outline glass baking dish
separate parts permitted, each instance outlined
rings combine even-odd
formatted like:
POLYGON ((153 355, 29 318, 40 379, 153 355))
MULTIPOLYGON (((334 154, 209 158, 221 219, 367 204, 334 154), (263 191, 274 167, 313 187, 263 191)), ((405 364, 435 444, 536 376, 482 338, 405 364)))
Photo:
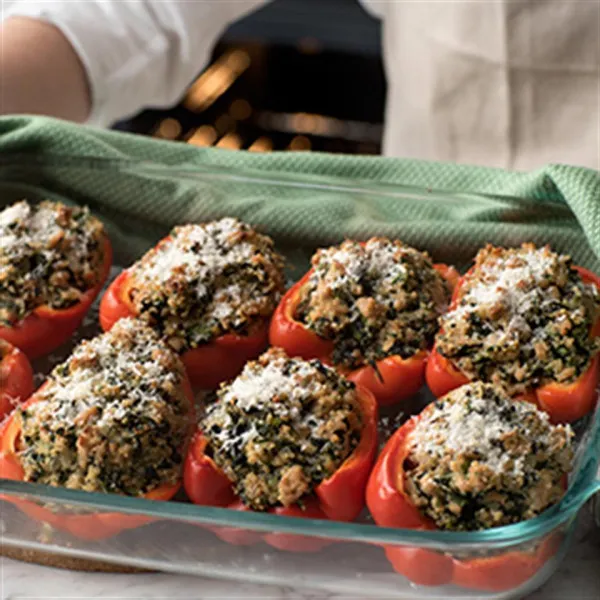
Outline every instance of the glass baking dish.
MULTIPOLYGON (((167 503, 0 480, 2 548, 31 550, 140 568, 325 590, 377 598, 519 598, 540 586, 549 578, 567 552, 578 514, 587 501, 599 490, 600 410, 576 424, 578 458, 562 503, 535 519, 516 525, 475 533, 426 532, 375 527, 366 511, 356 524, 291 518, 191 505, 182 497, 167 503), (385 554, 399 548, 424 549, 453 556, 457 562, 474 561, 491 565, 509 556, 520 556, 528 566, 530 578, 519 586, 492 590, 480 585, 417 586, 393 570, 385 554), (100 521, 120 515, 138 515, 139 526, 101 541, 88 541, 57 530, 26 515, 17 504, 42 505, 65 516, 92 516, 100 521), (544 556, 533 567, 528 560, 533 556, 544 556)), ((569 252, 569 241, 554 242, 552 232, 569 213, 565 206, 549 203, 544 208, 548 226, 541 235, 514 227, 509 235, 482 216, 493 212, 500 222, 504 210, 514 224, 531 219, 532 200, 428 190, 360 182, 340 182, 321 178, 266 175, 196 167, 168 167, 147 163, 62 157, 58 160, 13 157, 0 159, 1 205, 26 197, 34 199, 49 198, 88 204, 107 225, 115 250, 116 265, 128 265, 178 222, 205 220, 230 215, 249 221, 272 235, 287 259, 290 281, 301 276, 315 247, 340 241, 339 236, 315 235, 302 222, 302 211, 319 202, 351 201, 355 214, 339 214, 346 224, 345 236, 394 235, 462 268, 485 242, 514 245, 522 241, 549 242, 559 251, 569 252), (438 216, 441 205, 464 205, 463 218, 481 223, 480 233, 455 247, 447 247, 428 221, 428 211, 438 216), (405 204, 420 203, 423 208, 423 221, 393 222, 376 212, 378 197, 405 204), (288 216, 263 218, 261 208, 274 194, 286 200, 280 211, 292 211, 288 216), (135 197, 137 209, 119 200, 103 182, 118 175, 122 190, 135 197), (164 190, 167 203, 141 210, 147 186, 164 190), (297 226, 291 233, 285 219, 298 219, 297 226)), ((408 417, 432 399, 425 390, 408 402, 383 412, 380 422, 381 443, 408 417)), ((75 343, 98 333, 97 304, 69 345, 34 364, 39 382, 52 367, 66 357, 75 343)), ((574 259, 584 266, 597 269, 598 263, 591 250, 584 249, 574 259)))

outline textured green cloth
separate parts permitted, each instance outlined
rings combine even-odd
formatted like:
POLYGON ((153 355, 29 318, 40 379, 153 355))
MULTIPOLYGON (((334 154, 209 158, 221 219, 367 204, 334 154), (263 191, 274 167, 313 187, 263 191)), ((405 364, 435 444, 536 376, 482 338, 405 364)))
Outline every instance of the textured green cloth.
POLYGON ((339 241, 345 236, 361 238, 376 234, 396 236, 408 243, 430 251, 435 259, 465 265, 485 242, 512 245, 525 241, 550 244, 559 251, 570 253, 578 263, 600 272, 600 172, 555 164, 531 173, 514 173, 501 170, 391 158, 330 155, 314 153, 278 153, 260 154, 196 148, 187 144, 159 141, 132 135, 92 129, 43 118, 11 117, 0 119, 0 189, 2 205, 21 197, 57 197, 88 204, 107 222, 121 263, 130 262, 176 222, 204 220, 227 215, 237 216, 268 231, 290 256, 292 262, 304 261, 315 246, 339 241))

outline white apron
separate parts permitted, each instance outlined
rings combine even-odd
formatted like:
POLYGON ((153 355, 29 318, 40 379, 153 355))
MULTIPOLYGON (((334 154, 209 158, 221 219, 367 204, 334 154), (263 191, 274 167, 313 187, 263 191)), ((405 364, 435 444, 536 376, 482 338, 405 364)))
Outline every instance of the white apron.
POLYGON ((389 91, 386 117, 385 150, 387 154, 522 169, 532 169, 550 162, 570 163, 600 169, 600 1, 558 0, 390 1, 364 0, 384 21, 384 51, 389 91))

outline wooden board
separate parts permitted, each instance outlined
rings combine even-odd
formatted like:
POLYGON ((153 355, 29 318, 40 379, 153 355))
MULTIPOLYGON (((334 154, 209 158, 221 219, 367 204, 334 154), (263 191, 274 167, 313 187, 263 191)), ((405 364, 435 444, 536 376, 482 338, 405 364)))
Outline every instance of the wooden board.
POLYGON ((2 546, 0 549, 0 555, 8 558, 49 567, 85 572, 108 573, 142 573, 151 571, 138 568, 81 558, 66 556, 38 550, 27 550, 2 546))

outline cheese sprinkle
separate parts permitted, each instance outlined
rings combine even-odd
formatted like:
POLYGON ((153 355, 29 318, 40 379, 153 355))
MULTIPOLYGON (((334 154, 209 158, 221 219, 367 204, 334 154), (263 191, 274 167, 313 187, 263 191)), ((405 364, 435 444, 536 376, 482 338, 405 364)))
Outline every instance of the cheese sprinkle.
POLYGON ((547 247, 537 248, 530 243, 516 249, 506 249, 489 246, 479 252, 473 270, 466 276, 456 307, 440 319, 443 330, 436 338, 436 349, 472 380, 480 380, 504 386, 511 394, 518 394, 552 381, 563 383, 572 382, 586 370, 592 358, 600 349, 600 338, 590 338, 591 327, 600 317, 600 294, 594 285, 584 283, 572 264, 570 257, 554 253, 547 247))
POLYGON ((425 409, 407 440, 408 454, 404 467, 406 492, 418 508, 440 528, 454 530, 477 530, 519 522, 536 516, 559 501, 564 493, 564 478, 571 468, 573 456, 572 442, 573 433, 569 426, 552 426, 546 414, 528 402, 512 400, 501 388, 488 384, 473 383, 454 390, 425 409))
POLYGON ((142 322, 123 318, 109 332, 81 344, 67 361, 55 368, 42 390, 37 393, 40 400, 27 408, 19 408, 17 414, 22 426, 19 456, 27 481, 90 491, 112 492, 132 496, 144 494, 162 484, 174 484, 179 480, 188 437, 191 430, 189 401, 183 389, 184 371, 178 357, 142 322))
POLYGON ((223 219, 200 225, 188 225, 176 227, 168 238, 151 250, 130 269, 132 300, 140 318, 157 330, 175 351, 180 352, 199 346, 227 333, 242 335, 250 334, 254 326, 270 317, 278 302, 284 286, 281 257, 276 253, 271 239, 254 231, 251 227, 232 218, 223 219))

